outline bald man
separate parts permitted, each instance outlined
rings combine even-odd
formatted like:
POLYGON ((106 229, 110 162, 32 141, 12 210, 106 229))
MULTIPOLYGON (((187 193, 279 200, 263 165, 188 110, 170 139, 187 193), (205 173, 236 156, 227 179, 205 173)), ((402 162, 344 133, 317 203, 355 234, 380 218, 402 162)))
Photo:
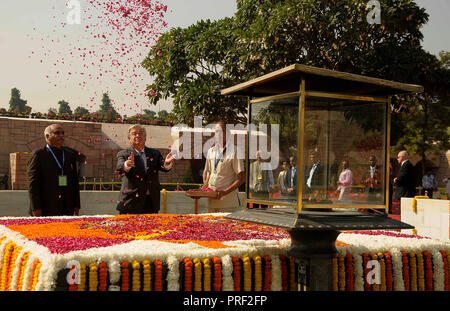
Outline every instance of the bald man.
POLYGON ((30 215, 37 216, 79 215, 80 206, 80 197, 78 171, 77 154, 75 150, 63 146, 65 139, 65 133, 63 127, 58 124, 51 124, 45 129, 44 134, 47 145, 31 153, 28 163, 28 189, 30 200, 30 215))
POLYGON ((409 160, 409 155, 407 151, 403 150, 398 153, 397 160, 401 166, 399 171, 397 177, 393 180, 396 187, 394 192, 393 199, 398 200, 402 197, 415 197, 414 169, 412 164, 409 160))

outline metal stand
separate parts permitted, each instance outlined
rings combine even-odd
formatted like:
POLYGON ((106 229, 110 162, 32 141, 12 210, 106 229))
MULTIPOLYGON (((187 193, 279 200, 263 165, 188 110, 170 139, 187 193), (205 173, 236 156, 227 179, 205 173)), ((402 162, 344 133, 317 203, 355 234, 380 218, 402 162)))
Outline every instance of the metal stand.
POLYGON ((282 228, 287 230, 291 237, 291 246, 288 250, 288 254, 296 259, 298 270, 299 290, 324 291, 333 291, 333 282, 332 259, 337 257, 336 240, 342 230, 368 230, 391 229, 412 229, 412 226, 390 218, 386 215, 370 214, 355 212, 337 212, 329 211, 325 212, 311 211, 305 211, 301 214, 296 214, 295 210, 274 208, 265 210, 257 209, 248 209, 227 215, 226 218, 268 225, 282 228))

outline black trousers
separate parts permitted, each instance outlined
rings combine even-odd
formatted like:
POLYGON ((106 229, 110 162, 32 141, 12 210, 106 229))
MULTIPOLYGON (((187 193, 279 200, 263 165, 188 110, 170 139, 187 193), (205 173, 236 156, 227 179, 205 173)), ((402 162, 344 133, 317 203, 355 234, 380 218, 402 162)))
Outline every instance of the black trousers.
POLYGON ((119 211, 119 214, 154 214, 159 212, 159 208, 154 206, 150 195, 146 195, 145 200, 144 206, 140 208, 136 209, 131 209, 123 210, 119 211))

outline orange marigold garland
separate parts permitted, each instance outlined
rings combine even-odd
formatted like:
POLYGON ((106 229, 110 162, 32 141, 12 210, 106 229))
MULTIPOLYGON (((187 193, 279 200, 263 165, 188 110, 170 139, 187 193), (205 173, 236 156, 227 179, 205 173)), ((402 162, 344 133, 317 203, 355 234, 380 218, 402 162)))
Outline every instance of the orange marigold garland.
POLYGON ((385 260, 383 255, 384 254, 380 252, 376 254, 379 260, 380 266, 380 283, 381 281, 380 287, 380 291, 386 291, 386 269, 385 260))
POLYGON ((425 289, 428 291, 433 291, 433 269, 432 256, 430 252, 426 250, 424 252, 423 250, 423 255, 425 258, 425 289))
POLYGON ((388 291, 392 291, 393 288, 392 287, 393 282, 392 261, 391 256, 389 252, 385 252, 384 255, 385 259, 386 271, 386 290, 388 291))
POLYGON ((10 263, 13 251, 14 251, 15 244, 14 242, 10 242, 5 245, 4 253, 3 254, 1 270, 0 275, 0 291, 5 291, 7 286, 10 267, 10 263))
POLYGON ((282 290, 287 292, 289 284, 288 283, 288 269, 286 261, 287 261, 287 257, 284 255, 280 254, 279 256, 281 263, 282 281, 282 290))
POLYGON ((190 258, 187 257, 183 259, 184 267, 184 290, 187 291, 192 291, 193 277, 193 263, 190 258))
POLYGON ((240 259, 236 257, 232 257, 233 267, 233 271, 234 289, 236 291, 240 291, 241 289, 241 274, 242 270, 241 263, 240 259))
POLYGON ((159 260, 155 260, 154 263, 155 268, 154 286, 154 290, 157 291, 162 291, 163 289, 163 263, 159 260))
POLYGON ((40 269, 42 265, 38 258, 36 259, 33 264, 32 271, 32 275, 30 281, 29 289, 30 291, 34 291, 39 280, 39 277, 40 269))
POLYGON ((107 266, 106 262, 101 262, 98 268, 99 268, 98 272, 99 276, 99 291, 106 291, 108 287, 108 275, 107 266))
POLYGON ((212 259, 212 260, 214 267, 214 278, 213 287, 214 291, 220 291, 222 287, 222 264, 220 258, 216 256, 215 255, 212 259))
POLYGON ((130 278, 129 277, 129 265, 127 261, 123 261, 121 264, 121 291, 129 291, 130 278))
POLYGON ((30 252, 25 252, 22 256, 19 265, 19 272, 16 283, 16 291, 22 291, 23 289, 23 282, 25 271, 28 261, 28 259, 31 254, 30 252))

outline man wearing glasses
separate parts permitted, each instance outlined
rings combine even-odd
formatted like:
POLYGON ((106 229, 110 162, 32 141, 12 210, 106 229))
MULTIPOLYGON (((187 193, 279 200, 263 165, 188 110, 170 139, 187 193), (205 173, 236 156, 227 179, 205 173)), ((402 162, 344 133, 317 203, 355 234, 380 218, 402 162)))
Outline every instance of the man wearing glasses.
POLYGON ((52 124, 45 129, 44 133, 46 142, 45 146, 32 152, 28 162, 28 189, 30 200, 30 215, 37 216, 79 215, 80 199, 79 183, 77 163, 77 155, 74 150, 63 146, 65 138, 65 133, 61 125, 57 124, 52 124))

